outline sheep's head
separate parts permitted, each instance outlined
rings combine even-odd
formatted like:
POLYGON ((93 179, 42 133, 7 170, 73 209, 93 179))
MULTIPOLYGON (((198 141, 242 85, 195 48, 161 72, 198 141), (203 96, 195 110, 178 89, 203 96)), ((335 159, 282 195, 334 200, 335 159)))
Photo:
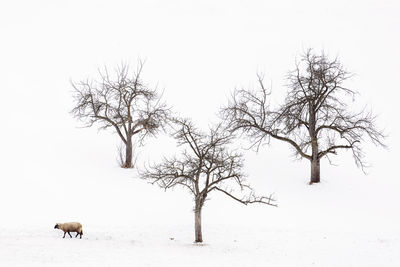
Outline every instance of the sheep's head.
POLYGON ((58 229, 59 227, 59 225, 57 223, 54 227, 54 229, 58 229))

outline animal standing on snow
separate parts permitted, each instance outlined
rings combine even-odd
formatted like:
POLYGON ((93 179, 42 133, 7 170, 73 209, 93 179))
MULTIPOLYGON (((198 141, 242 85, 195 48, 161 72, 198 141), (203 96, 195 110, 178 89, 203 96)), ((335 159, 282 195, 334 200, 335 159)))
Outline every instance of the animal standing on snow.
POLYGON ((75 237, 77 237, 79 234, 81 240, 83 233, 82 229, 82 225, 78 222, 70 222, 68 223, 57 223, 54 228, 55 229, 59 229, 65 232, 63 238, 65 238, 65 235, 67 232, 72 239, 70 232, 75 232, 77 233, 75 237))

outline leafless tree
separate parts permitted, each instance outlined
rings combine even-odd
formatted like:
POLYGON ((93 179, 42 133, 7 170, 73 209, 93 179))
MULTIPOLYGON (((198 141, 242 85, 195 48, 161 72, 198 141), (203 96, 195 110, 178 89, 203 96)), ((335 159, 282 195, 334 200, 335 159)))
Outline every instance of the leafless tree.
POLYGON ((365 109, 359 112, 353 112, 351 105, 357 92, 348 88, 343 84, 353 75, 346 71, 338 59, 330 60, 324 53, 316 54, 310 49, 304 53, 296 64, 295 70, 288 73, 287 80, 289 89, 284 104, 276 108, 271 108, 268 98, 271 92, 264 85, 262 76, 258 74, 260 90, 236 90, 227 107, 222 110, 223 116, 229 120, 232 131, 239 131, 248 136, 251 141, 252 146, 258 149, 261 144, 269 143, 272 138, 288 143, 294 150, 296 157, 308 159, 311 163, 311 179, 310 184, 320 182, 320 161, 323 157, 336 154, 338 150, 347 149, 352 151, 356 164, 364 170, 366 164, 361 144, 369 138, 376 145, 385 147, 383 141, 386 135, 375 126, 376 116, 371 112, 365 109))
POLYGON ((162 163, 153 165, 141 172, 141 177, 150 180, 152 184, 157 184, 166 190, 177 186, 181 186, 187 189, 194 197, 195 205, 194 209, 195 217, 195 242, 202 242, 201 213, 204 203, 211 192, 216 191, 220 192, 233 199, 243 204, 260 203, 275 206, 273 196, 265 197, 257 197, 250 186, 245 181, 245 176, 242 171, 243 165, 243 160, 242 155, 236 152, 228 150, 227 146, 231 143, 233 136, 219 126, 212 128, 207 135, 199 131, 189 119, 176 119, 175 122, 177 129, 173 134, 179 146, 185 146, 183 152, 180 158, 175 157, 168 159, 164 159, 162 163), (240 197, 234 192, 236 186, 236 191, 240 190, 240 197))
POLYGON ((165 103, 161 102, 161 98, 156 89, 149 88, 142 80, 141 76, 143 68, 143 62, 139 61, 136 71, 132 73, 128 64, 123 64, 115 69, 113 75, 109 73, 108 69, 99 70, 99 80, 92 81, 86 80, 78 82, 73 82, 75 106, 71 112, 75 118, 84 121, 86 127, 90 127, 97 123, 100 125, 100 129, 104 129, 113 128, 118 134, 125 146, 125 157, 122 168, 133 168, 132 161, 133 153, 132 148, 133 136, 138 135, 137 140, 141 145, 145 137, 155 135, 164 127, 169 115, 169 110, 165 103))

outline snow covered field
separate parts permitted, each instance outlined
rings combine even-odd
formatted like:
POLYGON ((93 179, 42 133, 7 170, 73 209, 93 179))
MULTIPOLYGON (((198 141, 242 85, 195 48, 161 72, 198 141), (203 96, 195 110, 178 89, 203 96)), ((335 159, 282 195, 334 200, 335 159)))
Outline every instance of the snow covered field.
POLYGON ((247 229, 242 227, 222 226, 210 226, 206 232, 209 236, 208 241, 203 245, 195 245, 188 242, 192 237, 191 229, 186 224, 172 227, 155 227, 149 224, 148 226, 114 229, 105 227, 98 229, 86 227, 88 233, 82 240, 74 239, 62 239, 59 234, 53 233, 48 228, 22 229, 18 230, 2 229, 0 245, 1 266, 160 266, 340 266, 397 266, 399 262, 399 236, 383 235, 372 233, 303 231, 264 227, 254 227, 247 229), (170 241, 168 234, 176 238, 170 241))
MULTIPOLYGON (((194 245, 193 206, 191 196, 178 189, 166 192, 137 178, 134 171, 119 169, 109 156, 112 166, 98 164, 93 170, 82 161, 88 156, 84 153, 64 165, 63 170, 44 171, 46 167, 40 166, 11 171, 12 179, 2 181, 0 200, 2 204, 2 223, 0 229, 0 266, 216 266, 397 266, 400 262, 400 242, 399 219, 396 206, 399 201, 398 184, 388 185, 369 176, 327 178, 319 185, 307 186, 307 177, 284 177, 279 181, 258 175, 253 181, 258 191, 275 192, 280 206, 276 208, 258 205, 246 206, 233 202, 218 194, 211 195, 203 211, 203 233, 205 241, 203 245, 194 245), (56 222, 81 221, 85 229, 83 238, 62 238, 62 232, 53 228, 56 222)), ((340 168, 327 167, 333 173, 340 174, 340 168)), ((291 163, 294 170, 307 165, 291 163)), ((284 172, 289 176, 296 171, 284 172)), ((75 149, 70 147, 66 151, 75 149)))
MULTIPOLYGON (((0 266, 254 266, 400 267, 400 186, 398 156, 400 152, 398 117, 398 73, 400 68, 399 1, 178 1, 98 1, 0 1, 0 116, 0 266), (360 107, 367 103, 378 116, 378 123, 389 135, 386 141, 389 150, 379 149, 369 144, 365 145, 366 158, 372 165, 366 177, 354 164, 350 153, 340 153, 332 159, 337 166, 330 166, 327 160, 321 162, 321 184, 308 185, 309 166, 307 161, 293 161, 292 152, 286 145, 275 142, 261 149, 259 153, 245 152, 245 170, 249 175, 248 181, 260 195, 274 193, 279 207, 255 205, 244 206, 217 193, 210 195, 203 209, 203 245, 194 245, 194 225, 193 202, 191 196, 179 188, 166 192, 138 178, 136 170, 123 170, 116 165, 118 137, 110 131, 98 132, 96 128, 80 129, 81 124, 71 117, 72 104, 70 79, 79 80, 95 76, 97 68, 106 65, 111 68, 122 61, 134 65, 138 57, 145 58, 144 79, 151 85, 164 90, 164 98, 174 111, 191 118, 201 127, 205 127, 216 118, 215 114, 234 88, 255 86, 257 71, 266 72, 265 81, 273 87, 273 104, 286 93, 284 76, 294 65, 296 55, 309 46, 336 56, 356 75, 349 85, 359 91, 360 107), (53 228, 57 222, 78 221, 83 224, 83 239, 62 238, 62 232, 53 228)), ((159 160, 164 155, 174 154, 175 144, 164 135, 147 140, 145 146, 136 151, 139 156, 138 165, 159 160)))

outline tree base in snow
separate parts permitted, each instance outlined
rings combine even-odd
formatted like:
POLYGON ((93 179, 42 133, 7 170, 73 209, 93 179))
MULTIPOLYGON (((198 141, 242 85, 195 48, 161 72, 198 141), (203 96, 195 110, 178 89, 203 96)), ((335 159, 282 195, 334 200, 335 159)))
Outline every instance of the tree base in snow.
POLYGON ((120 166, 122 167, 120 168, 133 168, 133 165, 126 164, 124 164, 120 166))

